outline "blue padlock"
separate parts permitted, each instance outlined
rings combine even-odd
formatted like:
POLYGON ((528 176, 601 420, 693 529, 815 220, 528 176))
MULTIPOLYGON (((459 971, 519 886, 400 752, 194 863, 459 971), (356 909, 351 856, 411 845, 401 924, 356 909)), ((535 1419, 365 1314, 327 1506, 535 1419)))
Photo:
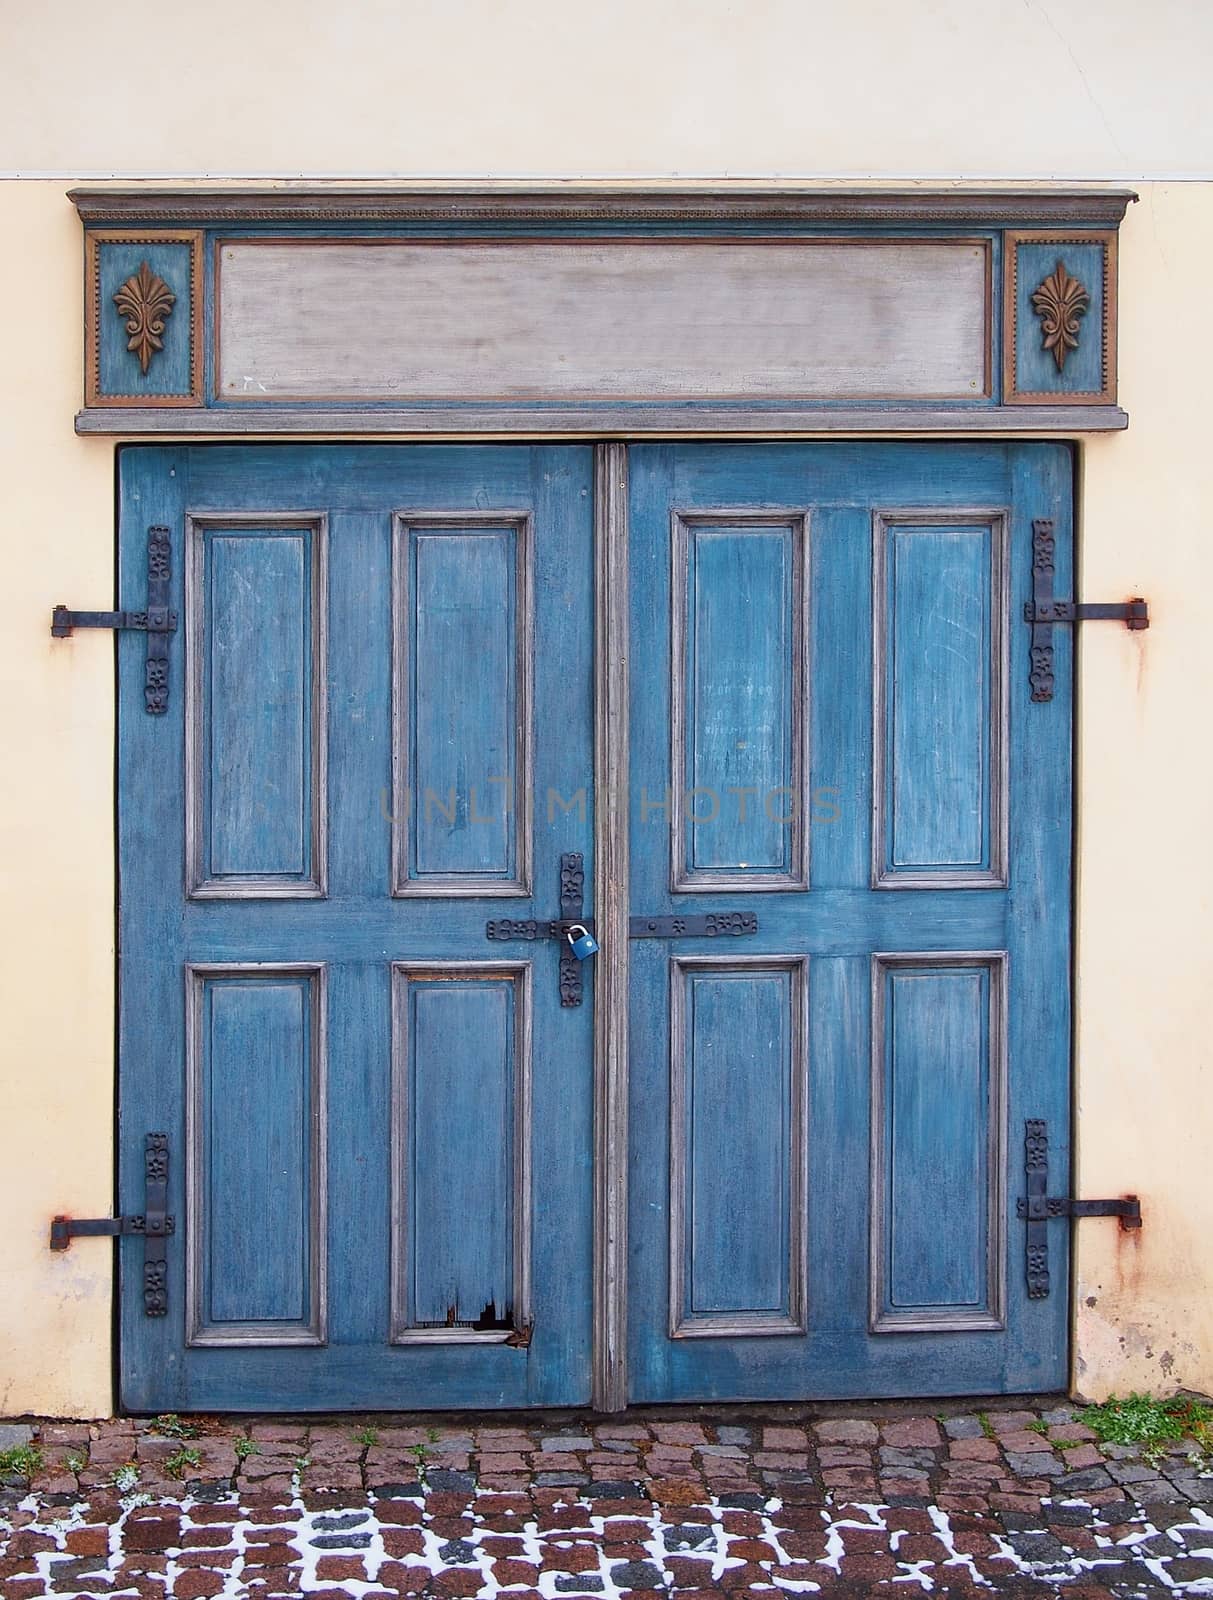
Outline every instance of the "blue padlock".
POLYGON ((582 924, 573 924, 568 929, 566 933, 573 953, 579 961, 583 961, 598 952, 599 946, 597 941, 582 924))

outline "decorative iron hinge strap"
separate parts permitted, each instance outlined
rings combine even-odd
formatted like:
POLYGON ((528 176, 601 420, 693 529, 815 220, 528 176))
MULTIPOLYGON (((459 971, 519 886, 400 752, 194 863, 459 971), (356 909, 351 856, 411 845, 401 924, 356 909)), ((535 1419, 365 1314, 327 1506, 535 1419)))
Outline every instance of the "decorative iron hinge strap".
POLYGON ((162 1317, 167 1314, 167 1237, 175 1232, 175 1218, 167 1213, 168 1167, 168 1135, 156 1132, 147 1134, 145 1140, 145 1210, 143 1214, 104 1218, 78 1219, 60 1215, 51 1220, 49 1247, 54 1252, 66 1251, 74 1237, 117 1237, 137 1235, 144 1239, 143 1299, 145 1316, 162 1317))
MULTIPOLYGON (((560 919, 563 924, 580 922, 584 896, 584 860, 581 852, 569 852, 561 854, 559 871, 560 891, 560 919)), ((571 940, 567 937, 562 937, 559 954, 559 992, 561 1007, 576 1007, 582 1004, 583 994, 582 963, 573 952, 571 940)))
POLYGON ((733 911, 698 915, 673 915, 653 917, 632 917, 629 923, 629 938, 675 939, 686 937, 736 937, 757 935, 758 929, 757 914, 750 912, 733 911))
POLYGON ((1088 620, 1122 620, 1130 631, 1141 631, 1149 627, 1148 602, 1138 597, 1124 603, 1089 603, 1053 599, 1055 540, 1053 519, 1034 519, 1033 525, 1032 599, 1024 604, 1024 619, 1031 626, 1029 679, 1032 702, 1047 702, 1053 698, 1054 687, 1053 624, 1076 624, 1088 620))
POLYGON ((593 919, 587 919, 582 911, 584 892, 584 861, 581 852, 567 852, 560 855, 559 877, 560 917, 552 920, 500 918, 487 921, 485 930, 487 939, 496 941, 535 940, 550 938, 560 939, 558 983, 561 1007, 580 1007, 583 999, 582 962, 573 951, 570 935, 574 930, 593 933, 593 919))
POLYGON ((1117 1217, 1124 1230, 1141 1229, 1142 1219, 1140 1200, 1132 1195, 1106 1200, 1086 1200, 1048 1196, 1048 1145, 1047 1122, 1037 1119, 1025 1121, 1025 1164, 1026 1196, 1018 1198, 1016 1206, 1017 1217, 1025 1221, 1025 1264, 1029 1299, 1046 1298, 1050 1291, 1047 1223, 1050 1218, 1117 1217))
POLYGON ((52 637, 69 638, 76 628, 97 628, 144 631, 147 635, 145 670, 145 710, 152 715, 164 715, 168 706, 169 660, 168 636, 178 629, 178 614, 169 607, 171 571, 171 549, 168 527, 154 526, 148 529, 147 552, 147 608, 143 611, 74 611, 63 605, 55 606, 52 615, 52 637))

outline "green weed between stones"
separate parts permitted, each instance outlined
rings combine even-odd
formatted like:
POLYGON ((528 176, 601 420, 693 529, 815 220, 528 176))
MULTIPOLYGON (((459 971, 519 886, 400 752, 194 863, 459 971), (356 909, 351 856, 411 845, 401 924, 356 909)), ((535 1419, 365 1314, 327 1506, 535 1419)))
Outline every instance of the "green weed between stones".
POLYGON ((1213 1408, 1198 1401, 1178 1397, 1163 1402, 1131 1392, 1125 1399, 1113 1399, 1083 1409, 1080 1420, 1095 1433, 1100 1442, 1139 1447, 1143 1458, 1153 1466, 1165 1454, 1167 1444, 1185 1438, 1193 1438, 1205 1455, 1213 1455, 1213 1408))
POLYGON ((149 1426, 149 1431, 168 1438, 191 1439, 199 1437, 200 1429, 193 1423, 182 1420, 177 1414, 169 1413, 158 1416, 149 1426))
POLYGON ((43 1464, 42 1452, 35 1446, 28 1444, 21 1444, 0 1452, 0 1477, 15 1476, 29 1480, 40 1470, 43 1464))
POLYGON ((249 1457, 260 1453, 259 1447, 248 1435, 239 1435, 235 1438, 233 1448, 238 1461, 243 1462, 249 1457))
POLYGON ((195 1447, 183 1446, 165 1460, 165 1470, 173 1477, 177 1479, 183 1479, 187 1468, 198 1468, 201 1460, 200 1451, 195 1447))
POLYGON ((368 1449, 377 1445, 379 1441, 379 1431, 373 1427, 367 1426, 355 1431, 352 1436, 354 1442, 368 1449))
POLYGON ((1049 1426, 1043 1419, 1039 1418, 1025 1424, 1025 1431, 1029 1431, 1047 1437, 1049 1426))
POLYGON ((984 1437, 991 1440, 997 1438, 988 1414, 984 1412, 976 1412, 976 1418, 982 1430, 984 1437))

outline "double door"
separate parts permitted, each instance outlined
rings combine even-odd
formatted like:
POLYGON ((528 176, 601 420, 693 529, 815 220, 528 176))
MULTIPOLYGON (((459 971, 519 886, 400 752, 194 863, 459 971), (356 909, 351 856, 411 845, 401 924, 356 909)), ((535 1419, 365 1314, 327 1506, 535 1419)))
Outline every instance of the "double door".
POLYGON ((1018 1219, 1024 1119, 1046 1118, 1057 1171, 1068 1147, 1070 712, 1068 640, 1056 638, 1054 698, 1031 702, 1025 625, 1034 518, 1053 519, 1058 585, 1069 577, 1070 455, 1057 445, 848 444, 138 447, 120 453, 121 604, 139 610, 154 569, 179 617, 163 660, 135 633, 119 640, 120 980, 120 1198, 125 1212, 145 1211, 148 1164, 168 1158, 168 1239, 121 1241, 122 1402, 134 1410, 476 1407, 1011 1391, 1056 1388, 1066 1371, 1065 1235, 1054 1223, 1051 1295, 1028 1296, 1018 1219), (603 947, 579 962, 570 944, 582 924, 603 947))

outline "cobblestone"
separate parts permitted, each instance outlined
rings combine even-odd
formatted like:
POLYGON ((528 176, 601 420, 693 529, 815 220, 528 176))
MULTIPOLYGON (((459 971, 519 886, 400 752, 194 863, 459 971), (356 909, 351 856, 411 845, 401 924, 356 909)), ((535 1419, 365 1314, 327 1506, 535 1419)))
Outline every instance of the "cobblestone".
POLYGON ((577 1413, 436 1423, 428 1419, 179 1419, 184 1435, 142 1420, 0 1424, 0 1436, 35 1442, 47 1465, 31 1485, 18 1483, 0 1497, 0 1595, 9 1600, 111 1596, 116 1600, 311 1596, 384 1600, 403 1595, 552 1600, 556 1596, 700 1597, 795 1594, 968 1597, 987 1592, 1079 1600, 1213 1593, 1213 1469, 1184 1446, 1147 1465, 1129 1447, 1100 1447, 1070 1407, 1050 1402, 1035 1411, 990 1400, 984 1411, 916 1412, 910 1407, 728 1409, 728 1422, 697 1412, 640 1411, 610 1422, 577 1413), (188 1482, 173 1479, 172 1459, 184 1446, 198 1455, 188 1482))

